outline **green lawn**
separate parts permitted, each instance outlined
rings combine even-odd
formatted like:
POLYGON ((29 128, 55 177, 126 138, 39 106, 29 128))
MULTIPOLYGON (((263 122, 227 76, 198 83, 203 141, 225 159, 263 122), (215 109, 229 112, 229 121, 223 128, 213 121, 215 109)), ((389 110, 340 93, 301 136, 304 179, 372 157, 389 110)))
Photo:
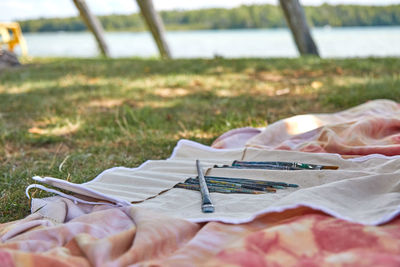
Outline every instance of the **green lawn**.
MULTIPOLYGON (((149 159, 160 159, 168 157, 179 138, 185 138, 208 144, 221 134, 233 128, 248 126, 260 127, 295 114, 339 111, 364 102, 369 99, 386 98, 400 101, 400 58, 332 60, 323 60, 315 58, 296 59, 223 59, 207 60, 199 59, 164 61, 139 59, 34 59, 19 68, 0 72, 0 221, 4 222, 25 217, 29 212, 29 202, 24 193, 26 186, 32 183, 31 177, 35 175, 56 177, 79 183, 90 180, 107 168, 118 166, 134 167, 149 159)), ((44 196, 43 192, 31 190, 35 196, 44 196)))

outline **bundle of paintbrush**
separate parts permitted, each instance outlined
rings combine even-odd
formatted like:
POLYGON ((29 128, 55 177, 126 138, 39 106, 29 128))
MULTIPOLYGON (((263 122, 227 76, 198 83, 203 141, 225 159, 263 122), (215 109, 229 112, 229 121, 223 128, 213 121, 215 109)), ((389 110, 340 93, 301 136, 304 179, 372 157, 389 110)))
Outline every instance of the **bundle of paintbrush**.
POLYGON ((338 166, 319 165, 303 163, 293 162, 268 161, 235 161, 230 165, 214 165, 214 168, 225 168, 248 169, 257 169, 280 170, 335 170, 339 168, 338 166))
MULTIPOLYGON (((284 189, 290 187, 298 187, 298 184, 290 184, 282 182, 266 181, 241 178, 229 178, 223 177, 205 176, 206 183, 210 192, 227 193, 235 193, 256 194, 271 193, 275 193, 277 189, 284 189)), ((189 178, 183 183, 179 183, 173 187, 180 188, 192 190, 199 190, 199 182, 198 178, 189 178)))

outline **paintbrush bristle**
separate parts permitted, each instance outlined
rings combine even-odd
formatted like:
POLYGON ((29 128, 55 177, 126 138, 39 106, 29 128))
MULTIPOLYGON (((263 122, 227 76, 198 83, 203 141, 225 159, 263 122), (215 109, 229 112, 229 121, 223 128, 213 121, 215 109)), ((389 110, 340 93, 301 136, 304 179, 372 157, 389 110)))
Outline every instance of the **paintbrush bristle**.
POLYGON ((211 204, 203 204, 202 207, 202 212, 205 213, 213 213, 214 211, 214 206, 211 204))
POLYGON ((336 170, 339 169, 339 166, 322 166, 321 170, 322 169, 336 170))

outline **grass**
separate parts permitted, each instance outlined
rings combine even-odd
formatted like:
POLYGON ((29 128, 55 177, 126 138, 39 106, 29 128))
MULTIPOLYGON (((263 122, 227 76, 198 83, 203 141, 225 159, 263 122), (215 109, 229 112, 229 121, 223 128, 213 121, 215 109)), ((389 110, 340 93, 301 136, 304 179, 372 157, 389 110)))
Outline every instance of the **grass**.
MULTIPOLYGON (((302 113, 333 112, 345 109, 371 99, 386 98, 400 101, 400 58, 336 59, 301 58, 297 59, 221 59, 209 60, 199 59, 164 61, 137 59, 35 59, 20 68, 0 72, 0 221, 5 222, 21 218, 29 214, 29 202, 24 193, 26 186, 32 183, 31 177, 35 175, 56 177, 79 183, 90 180, 104 170, 116 166, 134 167, 149 159, 162 159, 168 157, 179 138, 184 138, 208 144, 221 134, 233 128, 248 126, 260 127, 286 117, 302 113)), ((36 197, 44 196, 42 192, 31 190, 36 197)))

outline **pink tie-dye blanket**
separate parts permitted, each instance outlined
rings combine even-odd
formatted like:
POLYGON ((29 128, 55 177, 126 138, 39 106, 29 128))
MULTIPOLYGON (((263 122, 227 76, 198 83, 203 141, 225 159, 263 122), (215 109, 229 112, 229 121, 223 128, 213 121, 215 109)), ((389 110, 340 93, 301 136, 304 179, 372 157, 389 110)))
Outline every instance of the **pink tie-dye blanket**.
POLYGON ((288 150, 308 152, 314 152, 337 153, 343 155, 351 156, 375 154, 381 154, 389 156, 400 155, 400 104, 389 100, 374 100, 353 108, 341 112, 330 114, 316 114, 300 115, 278 121, 261 130, 247 127, 233 130, 226 133, 216 139, 212 145, 215 148, 234 148, 246 146, 257 147, 272 150, 288 150))
MULTIPOLYGON (((67 213, 63 223, 57 223, 36 212, 21 220, 0 225, 0 266, 208 266, 400 266, 400 217, 395 218, 387 224, 379 226, 365 226, 344 221, 305 207, 263 215, 248 223, 240 224, 228 224, 217 222, 211 222, 198 224, 179 219, 168 217, 135 207, 122 207, 116 208, 104 205, 77 205, 67 199, 56 198, 59 204, 66 206, 67 213)), ((284 149, 317 152, 329 152, 352 156, 370 154, 400 155, 399 144, 400 129, 398 120, 400 107, 397 103, 379 100, 370 102, 350 110, 334 114, 312 115, 316 119, 306 127, 301 117, 296 125, 296 117, 270 125, 262 133, 256 129, 238 130, 222 136, 214 142, 215 147, 259 146, 269 149, 284 149)))

